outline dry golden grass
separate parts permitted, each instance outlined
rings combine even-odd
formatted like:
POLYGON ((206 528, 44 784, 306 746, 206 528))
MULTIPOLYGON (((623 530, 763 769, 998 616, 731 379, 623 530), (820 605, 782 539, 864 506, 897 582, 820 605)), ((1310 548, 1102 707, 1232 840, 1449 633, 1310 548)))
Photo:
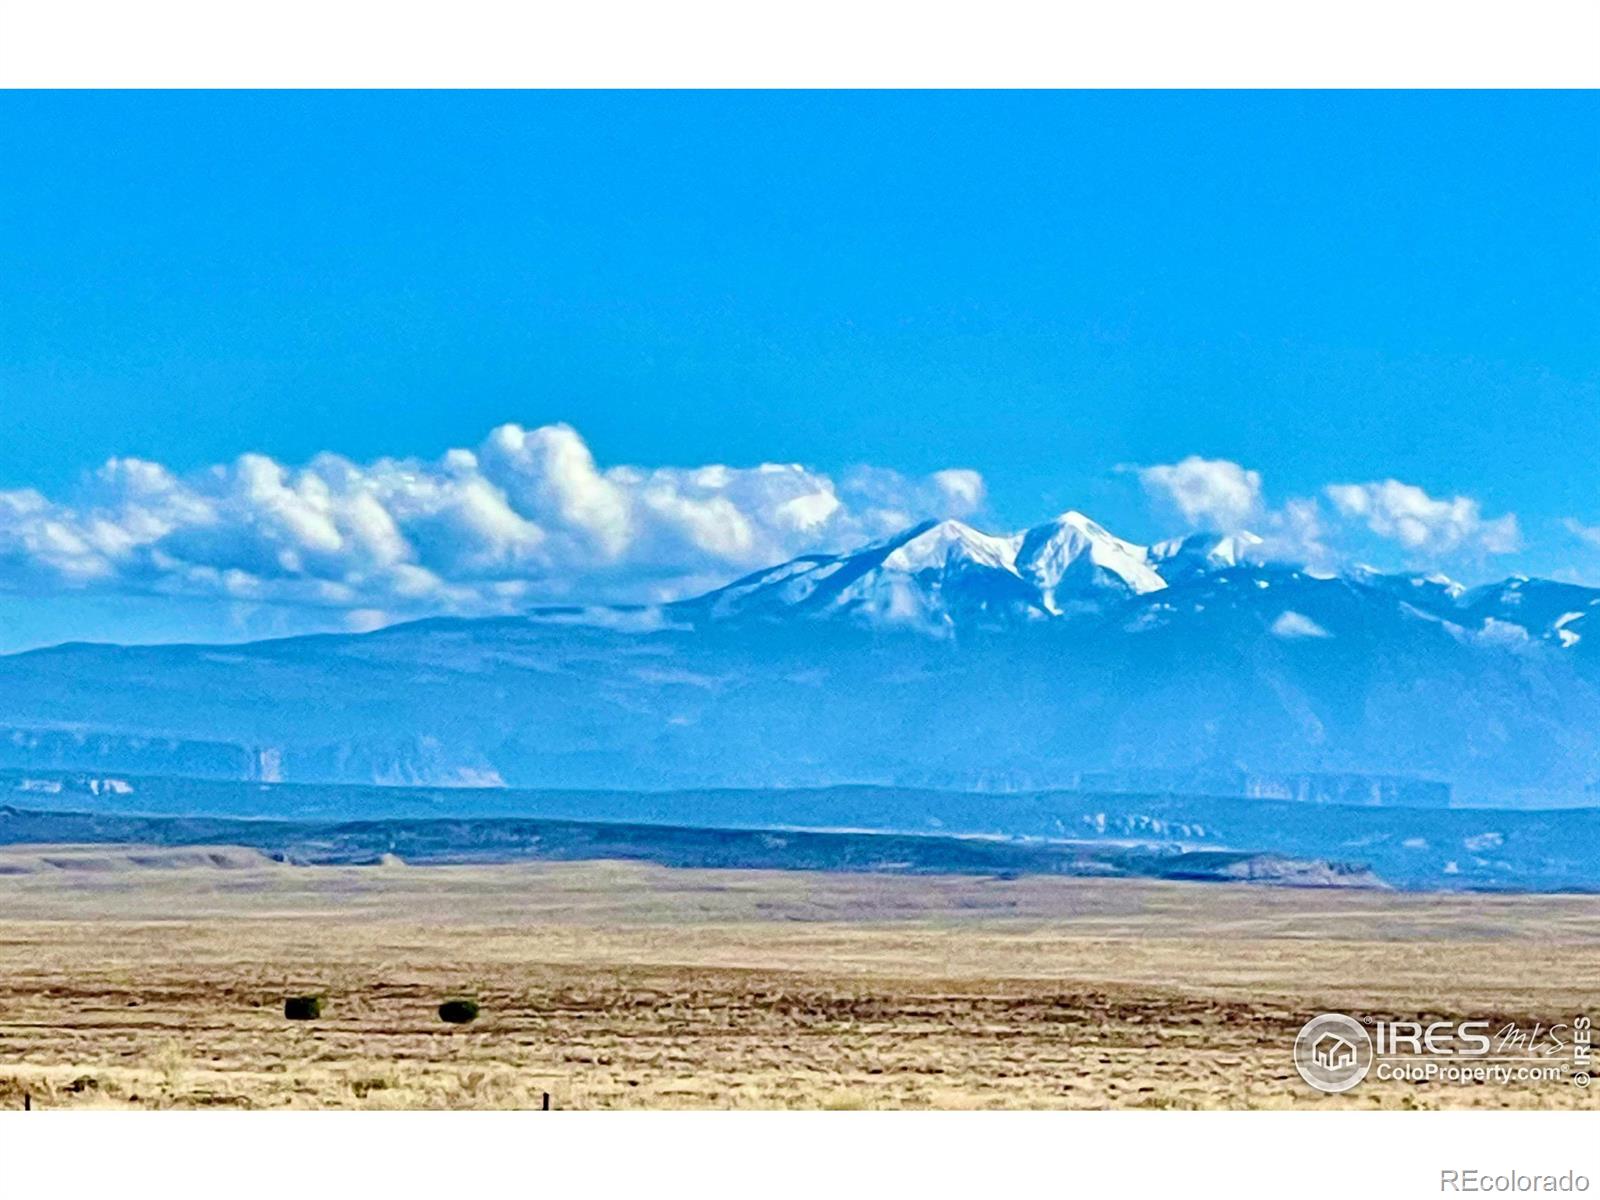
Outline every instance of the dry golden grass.
POLYGON ((1592 1004, 1600 967, 1600 897, 1449 897, 1107 880, 930 878, 681 870, 613 863, 479 867, 288 868, 235 849, 198 861, 135 848, 27 848, 0 853, 0 1107, 19 1106, 26 1090, 37 1107, 537 1107, 548 1091, 557 1107, 1579 1107, 1595 1098, 1566 1083, 1515 1087, 1365 1083, 1345 1097, 1320 1097, 1301 1084, 1288 1055, 1305 1017, 1328 1008, 1369 1015, 1563 1021, 1592 1004), (455 994, 477 997, 485 1015, 468 1027, 441 1024, 434 1008, 455 994), (282 1019, 284 995, 323 994, 324 1019, 300 1024, 282 1019))

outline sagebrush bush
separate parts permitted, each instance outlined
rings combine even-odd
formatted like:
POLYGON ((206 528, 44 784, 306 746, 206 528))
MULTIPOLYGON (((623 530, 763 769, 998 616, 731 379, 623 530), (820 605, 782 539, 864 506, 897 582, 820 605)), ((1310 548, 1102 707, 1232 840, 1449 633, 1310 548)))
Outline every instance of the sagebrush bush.
POLYGON ((322 1006, 321 996, 293 996, 285 999, 284 1006, 284 1016, 290 1020, 313 1020, 320 1017, 322 1006))
POLYGON ((439 1018, 447 1023, 464 1024, 473 1021, 479 1014, 479 1004, 473 999, 451 999, 441 1004, 438 1009, 439 1018))

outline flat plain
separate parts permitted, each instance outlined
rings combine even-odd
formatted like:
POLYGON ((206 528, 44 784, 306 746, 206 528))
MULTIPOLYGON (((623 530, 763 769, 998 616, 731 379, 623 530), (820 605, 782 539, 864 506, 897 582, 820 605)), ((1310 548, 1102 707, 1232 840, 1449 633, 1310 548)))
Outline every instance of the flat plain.
POLYGON ((1289 1052, 1300 1023, 1321 1010, 1400 1019, 1474 1018, 1543 1028, 1594 1010, 1600 971, 1600 896, 1484 896, 1051 877, 997 878, 674 869, 623 862, 457 866, 288 867, 241 848, 20 847, 0 850, 0 1107, 33 1107, 450 1108, 570 1108, 1315 1108, 1594 1107, 1597 1091, 1560 1082, 1414 1084, 1370 1079, 1340 1097, 1313 1093, 1296 1075, 1289 1052), (483 1015, 469 1026, 443 1025, 436 1005, 457 995, 477 999, 483 1015), (322 995, 321 1020, 285 1021, 285 996, 322 995))

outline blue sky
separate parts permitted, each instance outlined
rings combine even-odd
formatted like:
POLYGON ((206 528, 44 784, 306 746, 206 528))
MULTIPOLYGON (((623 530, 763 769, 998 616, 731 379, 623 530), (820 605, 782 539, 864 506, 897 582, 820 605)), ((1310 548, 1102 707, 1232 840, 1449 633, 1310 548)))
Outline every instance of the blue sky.
POLYGON ((1482 579, 1518 571, 1600 579, 1600 93, 6 93, 0 105, 0 651, 67 637, 235 636, 365 624, 430 611, 563 595, 665 593, 730 575, 759 555, 871 533, 900 512, 946 509, 990 528, 1020 526, 1073 506, 1137 541, 1224 519, 1275 528, 1329 554, 1482 579), (424 470, 426 498, 370 465, 386 456, 434 464, 454 447, 489 465, 424 470), (512 514, 469 548, 461 540, 480 489, 500 492, 512 514), (752 467, 802 463, 804 477, 660 473, 656 468, 752 467), (355 493, 378 495, 400 540, 350 514, 355 493), (327 451, 359 470, 307 480, 295 471, 327 451), (840 499, 826 520, 809 500, 822 480, 840 499), (600 491, 585 494, 580 461, 588 454, 600 491))

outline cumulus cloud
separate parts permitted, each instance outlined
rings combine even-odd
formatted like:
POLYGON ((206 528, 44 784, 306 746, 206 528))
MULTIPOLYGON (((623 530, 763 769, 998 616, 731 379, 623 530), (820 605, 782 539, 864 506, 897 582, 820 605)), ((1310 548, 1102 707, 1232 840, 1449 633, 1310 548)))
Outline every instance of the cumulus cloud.
POLYGON ((1261 526, 1263 541, 1260 553, 1265 558, 1301 563, 1314 568, 1326 568, 1336 563, 1339 555, 1329 542, 1334 531, 1330 530, 1322 506, 1313 498, 1290 498, 1283 506, 1265 511, 1261 526))
POLYGON ((600 466, 577 430, 563 424, 531 429, 507 423, 473 449, 452 449, 438 459, 383 459, 363 464, 327 452, 296 468, 258 454, 181 476, 152 461, 113 458, 60 500, 32 490, 0 491, 0 587, 35 591, 103 589, 334 609, 349 628, 371 628, 397 616, 432 612, 505 613, 542 601, 671 599, 806 551, 843 547, 885 534, 924 516, 967 516, 984 503, 984 480, 972 470, 948 469, 920 479, 875 466, 859 468, 838 481, 798 464, 687 467, 600 466))
POLYGON ((986 493, 984 481, 976 471, 949 468, 920 479, 909 479, 898 472, 879 467, 861 466, 850 471, 843 480, 843 486, 858 507, 860 517, 868 526, 885 533, 900 529, 929 514, 960 516, 971 514, 983 506, 986 493))
POLYGON ((1149 466, 1138 470, 1138 476, 1146 491, 1170 504, 1190 526, 1233 532, 1243 529, 1260 515, 1263 482, 1260 473, 1230 461, 1190 456, 1177 463, 1149 466))
POLYGON ((1564 527, 1570 534, 1591 547, 1600 548, 1600 526, 1592 526, 1586 525, 1574 518, 1565 518, 1562 523, 1564 527))
POLYGON ((1493 519, 1484 518, 1478 501, 1458 495, 1445 500, 1433 497, 1419 487, 1390 479, 1379 482, 1330 485, 1323 491, 1341 517, 1364 524, 1374 535, 1397 542, 1411 555, 1435 558, 1460 552, 1498 554, 1514 552, 1521 546, 1521 535, 1514 513, 1493 519))
POLYGON ((1274 509, 1264 499, 1262 474, 1233 461, 1190 456, 1177 463, 1153 465, 1135 469, 1140 482, 1159 508, 1177 513, 1189 527, 1225 533, 1251 532, 1261 540, 1253 544, 1250 554, 1261 559, 1293 561, 1321 567, 1336 557, 1325 541, 1328 531, 1323 510, 1314 498, 1295 498, 1274 509))
MULTIPOLYGON (((1453 558, 1516 552, 1521 546, 1521 534, 1515 514, 1486 518, 1478 501, 1461 495, 1437 499, 1420 488, 1394 479, 1363 483, 1336 483, 1323 488, 1320 495, 1291 497, 1278 506, 1266 502, 1261 474, 1232 461, 1191 456, 1179 462, 1137 468, 1140 483, 1161 508, 1175 511, 1191 526, 1231 533, 1248 529, 1262 538, 1254 553, 1263 558, 1292 561, 1318 568, 1333 567, 1347 556, 1352 534, 1375 536, 1395 543, 1413 565, 1435 565, 1453 558)), ((1591 529, 1569 520, 1566 527, 1577 536, 1600 546, 1600 528, 1591 529)))

